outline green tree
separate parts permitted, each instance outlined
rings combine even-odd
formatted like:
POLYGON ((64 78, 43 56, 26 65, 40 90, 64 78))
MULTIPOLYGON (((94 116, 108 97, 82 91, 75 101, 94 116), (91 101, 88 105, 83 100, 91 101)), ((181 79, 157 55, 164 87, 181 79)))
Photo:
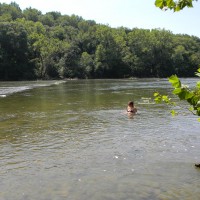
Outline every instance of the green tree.
POLYGON ((36 9, 34 9, 30 7, 31 8, 26 8, 23 12, 23 14, 26 20, 30 20, 36 22, 38 21, 40 16, 42 15, 41 11, 39 11, 36 9))
POLYGON ((23 14, 22 16, 22 12, 19 6, 19 5, 14 2, 9 3, 11 4, 4 4, 6 3, 1 4, 0 2, 0 16, 2 16, 10 21, 12 20, 16 20, 18 18, 22 18, 23 14))
POLYGON ((171 56, 173 50, 172 47, 172 38, 173 38, 172 34, 168 31, 156 29, 151 30, 138 29, 134 29, 134 30, 128 33, 128 46, 130 50, 131 56, 129 53, 128 56, 131 59, 129 63, 130 63, 132 71, 132 76, 138 76, 143 77, 141 76, 152 77, 165 77, 173 71, 171 56))
POLYGON ((27 32, 23 25, 19 24, 21 23, 15 22, 8 23, 2 22, 4 23, 0 23, 0 64, 1 62, 0 69, 0 79, 8 80, 12 80, 29 79, 34 77, 32 65, 29 61, 30 52, 29 52, 27 32))
MULTIPOLYGON (((33 8, 28 8, 22 11, 15 2, 10 4, 0 4, 0 23, 10 25, 11 28, 6 31, 2 27, 1 34, 5 41, 2 40, 2 45, 0 42, 0 58, 2 62, 10 65, 14 63, 10 70, 9 74, 13 73, 12 77, 16 79, 15 75, 25 79, 31 78, 30 74, 33 74, 35 78, 63 78, 67 77, 92 78, 121 78, 134 76, 141 77, 165 77, 175 73, 179 76, 193 76, 200 61, 200 39, 194 36, 182 35, 177 35, 165 30, 155 29, 151 30, 137 29, 128 29, 123 27, 117 28, 112 28, 106 25, 96 24, 96 22, 91 20, 85 20, 81 17, 74 15, 62 15, 58 12, 49 12, 43 15, 41 12, 33 8), (21 50, 24 54, 20 60, 18 57, 18 65, 15 65, 16 55, 21 55, 18 48, 12 48, 19 45, 20 40, 16 39, 16 35, 23 31, 26 33, 20 39, 26 38, 26 46, 21 50), (20 64, 24 63, 26 57, 27 68, 30 72, 28 76, 24 77, 26 69, 21 70, 20 64), (13 35, 8 42, 4 39, 9 36, 13 35), (22 28, 15 28, 13 22, 17 24, 22 28), (15 73, 16 70, 23 71, 23 74, 15 73), (9 48, 5 48, 5 44, 10 45, 10 52, 9 48), (9 52, 10 57, 4 52, 9 52)), ((7 78, 5 69, 0 75, 2 79, 7 78)))
POLYGON ((97 78, 105 76, 104 75, 106 70, 107 70, 108 66, 106 62, 105 63, 106 59, 106 50, 103 46, 102 44, 99 44, 97 47, 95 54, 95 75, 97 78))
POLYGON ((39 18, 39 21, 44 25, 46 25, 52 27, 53 26, 55 21, 54 20, 54 16, 51 15, 53 14, 47 13, 45 15, 41 15, 39 18))
POLYGON ((59 74, 61 78, 84 78, 80 75, 82 75, 82 70, 81 72, 79 64, 80 56, 80 51, 79 47, 75 44, 70 44, 64 49, 63 50, 63 55, 60 60, 59 63, 59 74))
POLYGON ((95 54, 95 64, 97 76, 103 76, 103 78, 117 78, 124 77, 122 73, 123 73, 123 69, 122 71, 118 70, 122 63, 122 57, 120 49, 121 48, 119 44, 119 38, 120 38, 118 33, 117 30, 111 28, 106 26, 98 26, 97 28, 96 35, 98 43, 95 54))
POLYGON ((83 52, 80 59, 80 66, 82 70, 81 71, 83 72, 83 76, 86 78, 92 78, 94 74, 94 62, 93 55, 88 54, 87 52, 83 52))
POLYGON ((59 39, 60 41, 64 41, 62 40, 66 39, 65 33, 65 29, 63 27, 59 26, 53 26, 50 30, 50 35, 51 37, 59 39))

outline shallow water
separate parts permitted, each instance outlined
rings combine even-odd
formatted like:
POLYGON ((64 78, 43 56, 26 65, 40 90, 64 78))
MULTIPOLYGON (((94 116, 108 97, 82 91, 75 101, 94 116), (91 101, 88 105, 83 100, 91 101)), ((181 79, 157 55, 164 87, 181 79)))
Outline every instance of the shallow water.
MULTIPOLYGON (((187 112, 181 114, 174 118, 169 113, 169 109, 166 105, 144 104, 142 98, 151 98, 154 91, 170 92, 171 88, 166 79, 134 79, 132 80, 72 80, 64 82, 20 82, 0 83, 0 94, 4 95, 0 100, 0 199, 7 200, 13 199, 18 200, 37 199, 44 200, 48 199, 97 200, 117 199, 168 200, 180 199, 185 200, 200 200, 200 171, 194 167, 194 162, 200 162, 200 125, 194 116, 187 112), (130 117, 125 113, 126 105, 129 100, 134 100, 139 113, 130 117)), ((196 79, 186 79, 182 81, 189 85, 193 85, 196 79)))

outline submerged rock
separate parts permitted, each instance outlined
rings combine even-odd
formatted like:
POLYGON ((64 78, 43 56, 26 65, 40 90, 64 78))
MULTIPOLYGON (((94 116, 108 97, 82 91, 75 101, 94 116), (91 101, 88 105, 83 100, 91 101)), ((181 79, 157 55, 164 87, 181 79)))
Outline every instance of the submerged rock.
POLYGON ((200 163, 196 164, 195 163, 195 167, 200 168, 200 163))

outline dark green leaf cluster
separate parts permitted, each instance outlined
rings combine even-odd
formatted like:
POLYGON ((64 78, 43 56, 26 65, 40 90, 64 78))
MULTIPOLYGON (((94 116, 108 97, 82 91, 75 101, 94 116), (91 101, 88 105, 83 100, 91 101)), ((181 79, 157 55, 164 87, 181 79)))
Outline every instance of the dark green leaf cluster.
POLYGON ((19 6, 15 3, 7 4, 0 4, 0 80, 14 80, 47 79, 72 78, 117 78, 140 77, 167 77, 173 74, 183 77, 192 77, 197 69, 200 62, 200 38, 187 35, 176 35, 166 30, 154 29, 150 30, 134 28, 130 29, 122 27, 114 28, 105 25, 99 24, 92 20, 84 20, 82 17, 74 15, 62 15, 58 12, 50 12, 43 14, 39 10, 32 8, 21 10, 19 6))

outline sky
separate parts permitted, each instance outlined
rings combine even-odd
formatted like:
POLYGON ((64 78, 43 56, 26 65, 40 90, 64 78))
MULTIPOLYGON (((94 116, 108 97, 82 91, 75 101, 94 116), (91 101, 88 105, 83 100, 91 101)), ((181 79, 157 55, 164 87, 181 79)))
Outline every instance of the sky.
POLYGON ((0 0, 0 3, 5 3, 16 2, 20 7, 23 10, 30 7, 35 8, 42 12, 44 14, 47 12, 56 11, 62 14, 70 15, 74 14, 82 17, 86 20, 94 20, 98 23, 108 25, 111 27, 119 27, 123 26, 131 29, 134 28, 139 28, 150 29, 159 28, 171 31, 175 34, 181 33, 182 34, 194 35, 200 38, 200 2, 194 2, 194 8, 186 8, 182 11, 178 12, 168 11, 163 11, 155 7, 154 2, 156 0, 55 0, 0 0))

